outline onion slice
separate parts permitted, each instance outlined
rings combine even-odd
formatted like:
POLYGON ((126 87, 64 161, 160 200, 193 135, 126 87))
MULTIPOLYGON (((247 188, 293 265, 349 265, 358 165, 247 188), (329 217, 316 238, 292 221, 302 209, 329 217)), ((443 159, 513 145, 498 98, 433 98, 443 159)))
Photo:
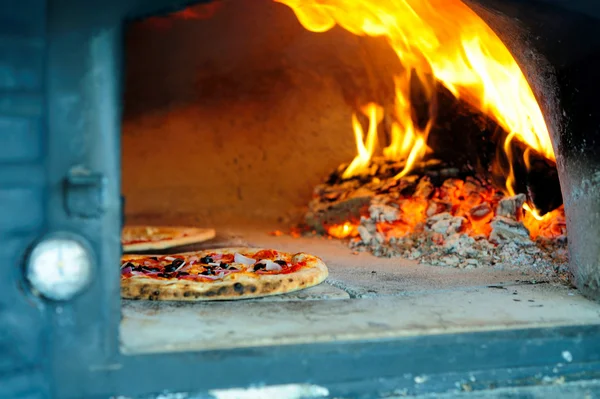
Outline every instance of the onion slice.
POLYGON ((174 272, 176 272, 180 270, 186 263, 184 260, 183 262, 177 269, 176 268, 174 272))
POLYGON ((265 270, 270 271, 281 271, 282 269, 281 265, 278 264, 273 261, 266 259, 265 260, 261 260, 260 263, 264 263, 266 266, 265 270))
POLYGON ((255 263, 255 259, 250 258, 245 256, 238 253, 235 253, 234 256, 234 261, 237 263, 241 263, 245 265, 252 265, 255 263))

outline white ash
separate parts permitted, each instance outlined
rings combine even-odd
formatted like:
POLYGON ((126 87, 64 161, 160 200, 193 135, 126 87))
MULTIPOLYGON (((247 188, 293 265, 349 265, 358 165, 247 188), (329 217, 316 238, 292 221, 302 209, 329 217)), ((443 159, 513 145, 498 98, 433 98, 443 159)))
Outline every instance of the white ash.
POLYGON ((385 238, 381 233, 377 232, 376 224, 371 220, 362 217, 361 221, 361 225, 358 226, 357 230, 359 234, 360 240, 368 245, 376 246, 385 243, 385 238))
POLYGON ((496 231, 496 242, 492 242, 484 236, 473 237, 457 231, 461 219, 448 215, 438 215, 427 219, 426 223, 417 227, 413 233, 405 237, 399 238, 391 237, 388 241, 378 232, 374 221, 368 218, 363 218, 358 230, 361 237, 350 241, 350 247, 357 251, 368 251, 377 256, 386 257, 402 257, 418 261, 423 264, 436 266, 469 269, 481 267, 492 267, 499 270, 527 270, 550 276, 567 273, 568 266, 566 236, 559 239, 545 239, 531 240, 528 232, 521 222, 505 217, 495 217, 493 224, 493 232, 496 231), (443 231, 441 225, 448 227, 443 231))
MULTIPOLYGON (((522 208, 527 197, 523 194, 508 197, 486 182, 471 176, 461 180, 455 171, 448 175, 441 185, 439 177, 447 175, 441 171, 434 181, 432 172, 425 164, 423 171, 398 179, 392 177, 398 172, 388 169, 397 167, 384 162, 378 162, 377 179, 365 177, 346 181, 335 179, 316 187, 305 220, 309 227, 321 233, 326 233, 323 226, 339 224, 360 218, 360 223, 357 228, 358 236, 350 240, 352 248, 357 251, 371 251, 375 256, 392 257, 399 256, 420 261, 426 264, 461 268, 494 267, 500 269, 511 268, 555 274, 567 270, 566 237, 532 240, 529 232, 522 221, 525 215, 522 208), (465 231, 481 233, 477 236, 469 235, 465 231), (425 221, 415 226, 416 221, 424 217, 425 221), (403 236, 407 231, 412 231, 408 236, 403 236), (461 201, 457 210, 457 198, 461 201), (363 214, 366 206, 369 213, 363 214)), ((557 219, 556 224, 544 226, 544 231, 552 236, 566 231, 557 219)))
POLYGON ((458 232, 461 227, 466 220, 462 217, 453 216, 449 213, 445 212, 429 217, 426 222, 426 231, 431 231, 445 235, 450 235, 458 232))
POLYGON ((507 244, 513 242, 522 246, 526 246, 533 245, 533 241, 531 239, 529 230, 524 226, 522 222, 503 216, 497 216, 492 219, 491 225, 492 229, 489 239, 492 243, 499 244, 507 244))
POLYGON ((498 205, 496 209, 496 215, 499 216, 517 219, 519 215, 522 211, 522 207, 526 200, 525 194, 517 194, 517 195, 505 198, 499 201, 498 205))
POLYGON ((389 205, 372 203, 369 208, 369 213, 372 220, 378 222, 394 222, 400 218, 400 212, 398 208, 389 205))

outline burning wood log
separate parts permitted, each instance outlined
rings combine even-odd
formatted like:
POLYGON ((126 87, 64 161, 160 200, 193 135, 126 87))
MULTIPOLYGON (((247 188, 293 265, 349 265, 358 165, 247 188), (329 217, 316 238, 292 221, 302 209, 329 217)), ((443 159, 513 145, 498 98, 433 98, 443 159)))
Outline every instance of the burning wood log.
MULTIPOLYGON (((376 175, 363 175, 346 180, 341 179, 343 169, 339 168, 330 177, 327 182, 316 187, 313 194, 313 199, 309 204, 309 209, 305 216, 305 222, 309 228, 323 234, 328 226, 337 225, 349 220, 359 220, 361 215, 367 215, 369 206, 372 200, 378 196, 383 196, 384 202, 392 200, 398 200, 402 197, 412 197, 427 199, 433 195, 435 187, 433 182, 438 181, 441 185, 443 177, 454 177, 471 173, 467 171, 460 171, 455 168, 449 168, 438 160, 431 159, 418 164, 411 174, 400 179, 393 178, 404 167, 404 163, 391 163, 381 158, 377 158, 373 160, 375 166, 368 169, 372 171, 384 173, 376 175), (425 175, 424 179, 418 176, 425 175)), ((438 213, 445 209, 449 206, 441 201, 432 212, 438 213)))
POLYGON ((381 157, 373 157, 351 176, 343 177, 347 165, 340 166, 325 183, 316 188, 305 219, 309 228, 341 238, 350 237, 350 246, 357 250, 368 250, 378 256, 402 256, 428 263, 465 268, 476 267, 482 263, 507 262, 527 259, 524 263, 535 264, 537 256, 547 260, 547 253, 539 254, 537 243, 550 237, 554 240, 552 245, 561 245, 556 237, 564 237, 564 211, 560 208, 542 218, 536 214, 524 212, 523 206, 535 198, 536 204, 558 204, 556 200, 542 201, 543 193, 552 192, 558 186, 555 165, 516 140, 511 142, 511 164, 506 163, 506 154, 502 154, 505 164, 498 160, 498 143, 503 143, 507 135, 490 117, 483 115, 465 102, 458 101, 443 88, 439 88, 438 100, 442 113, 438 114, 437 122, 430 133, 427 145, 435 149, 435 158, 424 158, 412 166, 411 170, 400 178, 395 178, 407 166, 404 161, 391 161, 381 157), (504 193, 507 175, 511 165, 516 181, 526 183, 514 188, 521 193, 507 198, 504 193), (467 133, 463 134, 448 134, 449 131, 467 133))
POLYGON ((491 223, 492 230, 490 236, 490 242, 497 244, 503 244, 514 243, 518 245, 533 245, 533 241, 531 240, 529 231, 522 222, 513 219, 509 217, 500 216, 496 216, 491 223))
POLYGON ((514 220, 521 220, 523 213, 523 206, 526 200, 526 196, 523 194, 519 194, 511 197, 504 198, 500 200, 496 209, 496 214, 497 216, 510 218, 514 220))
MULTIPOLYGON (((306 216, 306 222, 312 229, 338 237, 351 237, 351 247, 357 250, 369 250, 379 256, 393 256, 400 255, 434 264, 456 267, 469 268, 495 261, 508 262, 512 259, 527 259, 531 264, 544 257, 547 252, 540 252, 535 240, 565 236, 564 213, 561 208, 539 220, 530 213, 525 214, 522 209, 527 197, 523 194, 507 197, 490 184, 472 175, 461 178, 459 173, 445 179, 438 179, 445 164, 436 162, 421 167, 422 177, 411 174, 400 179, 365 176, 321 185, 316 188, 306 216), (523 253, 517 248, 530 248, 523 253)), ((557 240, 550 244, 546 240, 544 245, 559 245, 557 240)), ((369 170, 382 170, 378 167, 369 170)))

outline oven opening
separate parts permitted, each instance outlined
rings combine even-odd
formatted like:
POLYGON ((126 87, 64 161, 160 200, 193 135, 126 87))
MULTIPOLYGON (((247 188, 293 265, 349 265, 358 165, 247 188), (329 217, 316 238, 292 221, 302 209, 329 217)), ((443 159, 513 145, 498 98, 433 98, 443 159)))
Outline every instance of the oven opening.
POLYGON ((544 114, 538 98, 553 94, 531 89, 531 70, 522 67, 480 15, 459 0, 390 2, 348 0, 327 8, 318 0, 249 0, 202 3, 174 13, 130 23, 126 35, 124 109, 122 128, 122 176, 126 226, 187 226, 216 230, 214 239, 163 250, 162 254, 228 247, 258 247, 290 252, 305 252, 322 258, 329 270, 329 277, 320 285, 290 293, 251 299, 201 302, 124 299, 121 338, 124 353, 145 353, 320 342, 456 332, 578 324, 594 320, 595 310, 568 284, 567 230, 550 129, 554 116, 544 114))

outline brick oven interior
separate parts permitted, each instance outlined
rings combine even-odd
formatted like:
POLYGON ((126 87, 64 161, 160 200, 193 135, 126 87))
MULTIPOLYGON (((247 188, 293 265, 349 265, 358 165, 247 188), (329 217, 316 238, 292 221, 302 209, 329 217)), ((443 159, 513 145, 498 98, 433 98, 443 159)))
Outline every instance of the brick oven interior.
POLYGON ((383 40, 360 38, 338 28, 321 35, 304 30, 288 7, 266 0, 241 0, 222 3, 208 19, 155 18, 131 24, 126 37, 124 109, 122 129, 122 191, 126 200, 125 215, 127 224, 188 225, 217 228, 217 237, 211 242, 189 249, 224 246, 261 246, 294 252, 303 251, 320 256, 329 267, 330 276, 323 284, 297 293, 254 300, 206 303, 123 301, 121 332, 122 350, 127 353, 139 353, 376 338, 472 331, 592 324, 599 322, 600 306, 584 298, 577 290, 553 275, 531 268, 486 265, 472 270, 436 267, 398 258, 379 258, 367 253, 356 254, 343 242, 322 237, 275 236, 268 233, 278 230, 286 231, 301 219, 314 187, 339 165, 352 159, 356 151, 350 124, 353 107, 364 97, 383 94, 368 91, 375 87, 386 87, 386 73, 398 66, 383 40))

